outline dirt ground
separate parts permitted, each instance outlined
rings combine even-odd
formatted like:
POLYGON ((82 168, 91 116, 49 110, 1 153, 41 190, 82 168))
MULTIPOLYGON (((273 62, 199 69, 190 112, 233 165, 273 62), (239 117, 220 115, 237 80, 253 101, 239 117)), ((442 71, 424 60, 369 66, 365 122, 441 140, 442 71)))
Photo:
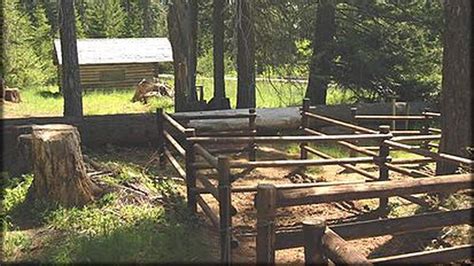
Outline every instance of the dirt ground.
MULTIPOLYGON (((300 206, 284 208, 279 208, 277 214, 277 228, 291 227, 300 224, 305 217, 323 217, 327 220, 328 224, 376 218, 374 211, 377 206, 378 200, 369 200, 340 203, 322 204, 307 206, 300 206)), ((255 228, 256 224, 256 211, 253 205, 255 193, 232 193, 232 205, 237 208, 238 212, 232 219, 233 232, 239 242, 239 247, 233 250, 232 261, 238 263, 254 263, 256 254, 255 228)), ((349 241, 360 253, 371 258, 398 254, 410 251, 420 251, 436 236, 438 232, 429 232, 425 234, 407 235, 394 237, 390 236, 385 236, 349 241)), ((252 170, 249 174, 233 183, 233 187, 244 186, 255 186, 262 183, 285 184, 298 182, 291 173, 296 168, 261 168, 252 170)), ((317 181, 362 181, 364 177, 354 173, 348 173, 340 166, 326 166, 316 171, 305 171, 310 180, 301 180, 304 182, 317 181)), ((303 248, 280 250, 276 251, 276 263, 304 264, 304 255, 303 248)), ((264 148, 265 154, 259 153, 259 161, 266 157, 274 159, 288 159, 288 154, 281 153, 271 148, 264 148)), ((205 199, 217 214, 218 212, 217 202, 211 195, 203 195, 205 199)), ((377 173, 377 169, 370 165, 361 165, 361 168, 377 173)), ((397 200, 400 204, 405 205, 410 209, 415 205, 403 200, 397 200)), ((210 231, 210 236, 218 243, 218 234, 214 231, 210 231)), ((391 179, 397 179, 401 176, 391 173, 391 179)), ((200 172, 198 173, 212 178, 209 173, 200 172)), ((199 210, 204 218, 206 216, 199 210)))

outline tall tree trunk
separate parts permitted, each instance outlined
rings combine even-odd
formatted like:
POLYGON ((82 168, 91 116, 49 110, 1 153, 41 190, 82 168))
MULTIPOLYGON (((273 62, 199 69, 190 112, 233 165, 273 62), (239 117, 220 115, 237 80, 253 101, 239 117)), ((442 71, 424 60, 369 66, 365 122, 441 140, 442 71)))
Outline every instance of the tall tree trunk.
POLYGON ((74 6, 74 1, 64 0, 60 0, 59 3, 60 36, 62 63, 62 76, 61 88, 64 98, 64 117, 83 117, 82 91, 80 80, 78 57, 74 6))
POLYGON ((3 94, 3 79, 5 75, 4 70, 5 65, 4 67, 5 59, 4 61, 5 56, 4 51, 5 45, 4 47, 5 35, 4 12, 5 7, 3 6, 5 5, 4 1, 1 1, 0 4, 0 52, 0 56, 2 59, 0 63, 0 76, 2 88, 2 96, 3 94))
POLYGON ((188 0, 188 14, 189 18, 188 27, 191 30, 188 32, 189 36, 189 42, 187 47, 189 48, 189 57, 188 55, 190 69, 189 72, 190 73, 189 78, 189 82, 191 90, 188 96, 188 102, 197 101, 196 82, 197 58, 198 33, 198 0, 188 0))
POLYGON ((153 21, 151 15, 151 9, 150 11, 151 5, 150 0, 142 0, 142 3, 141 3, 143 11, 143 30, 145 37, 151 37, 152 35, 152 25, 153 21))
POLYGON ((225 92, 225 80, 224 57, 224 19, 225 1, 219 0, 214 0, 213 3, 213 59, 214 91, 213 98, 209 103, 209 109, 229 109, 230 105, 229 101, 226 97, 225 92))
POLYGON ((167 19, 169 36, 173 52, 173 60, 175 81, 175 111, 189 111, 198 109, 197 102, 197 97, 195 85, 197 56, 197 0, 175 0, 170 3, 167 19))
MULTIPOLYGON (((472 39, 471 28, 472 4, 471 0, 451 0, 444 2, 444 13, 445 21, 443 61, 441 103, 441 121, 442 137, 440 143, 440 152, 458 155, 468 157, 472 157, 468 152, 467 148, 472 146, 472 104, 473 96, 471 84, 471 57, 472 39)), ((456 166, 445 162, 438 162, 436 170, 437 174, 447 174, 456 172, 456 166)))
POLYGON ((237 10, 237 50, 238 48, 237 57, 237 69, 238 73, 237 90, 237 108, 252 108, 256 106, 256 102, 255 91, 256 87, 255 70, 255 41, 254 24, 252 12, 252 0, 236 0, 237 10))
POLYGON ((318 6, 316 14, 314 38, 312 43, 313 53, 310 64, 309 75, 309 80, 305 97, 309 98, 312 105, 322 104, 326 104, 326 97, 328 84, 330 81, 332 61, 333 59, 333 47, 334 43, 333 39, 335 34, 335 0, 320 0, 318 6))

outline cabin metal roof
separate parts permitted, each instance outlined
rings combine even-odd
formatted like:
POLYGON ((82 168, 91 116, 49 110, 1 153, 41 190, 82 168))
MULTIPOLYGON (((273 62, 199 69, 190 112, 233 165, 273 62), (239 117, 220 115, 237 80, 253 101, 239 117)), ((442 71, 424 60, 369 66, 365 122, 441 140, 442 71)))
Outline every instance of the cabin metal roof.
MULTIPOLYGON (((167 38, 109 38, 107 39, 78 39, 77 42, 79 65, 96 64, 114 64, 137 63, 173 62, 171 44, 167 38)), ((60 39, 54 39, 55 63, 62 64, 61 49, 60 39)))

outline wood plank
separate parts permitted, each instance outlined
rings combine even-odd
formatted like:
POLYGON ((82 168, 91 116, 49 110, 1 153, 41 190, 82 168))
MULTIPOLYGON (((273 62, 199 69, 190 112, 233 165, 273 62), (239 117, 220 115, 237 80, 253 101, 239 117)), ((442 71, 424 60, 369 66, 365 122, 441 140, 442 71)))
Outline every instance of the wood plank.
POLYGON ((242 152, 244 152, 250 149, 250 148, 247 144, 245 147, 235 148, 236 147, 224 148, 219 148, 207 149, 209 152, 219 154, 231 153, 234 154, 242 152))
POLYGON ((252 141, 259 143, 269 143, 292 142, 309 142, 326 141, 349 140, 381 140, 390 138, 393 135, 389 134, 361 134, 357 135, 335 135, 313 136, 267 136, 245 137, 194 137, 189 140, 201 143, 246 143, 252 141))
POLYGON ((299 166, 311 166, 334 165, 350 163, 356 164, 357 163, 373 163, 374 160, 373 157, 355 157, 353 158, 330 159, 320 160, 312 160, 308 159, 304 160, 285 160, 263 161, 243 161, 245 162, 235 161, 231 162, 231 168, 243 168, 252 167, 256 168, 261 167, 276 167, 299 166))
POLYGON ((165 156, 177 172, 183 180, 186 180, 186 173, 185 171, 173 156, 167 148, 166 146, 164 149, 164 154, 165 156))
POLYGON ((452 262, 456 262, 461 260, 472 259, 472 255, 474 252, 474 245, 465 245, 452 247, 435 250, 424 251, 386 257, 381 258, 371 259, 370 262, 374 264, 407 264, 411 263, 422 264, 440 264, 452 262))
POLYGON ((211 137, 230 136, 255 136, 256 134, 256 130, 251 131, 247 130, 236 130, 232 131, 213 131, 197 132, 197 136, 207 137, 211 137))
POLYGON ((166 121, 170 124, 178 131, 183 134, 185 134, 186 128, 180 124, 180 123, 175 120, 169 115, 166 113, 164 113, 163 116, 166 121))
POLYGON ((423 115, 434 117, 441 117, 441 113, 435 112, 422 112, 423 115))
MULTIPOLYGON (((330 226, 330 228, 343 238, 349 240, 387 235, 400 235, 412 232, 425 231, 436 229, 448 226, 467 224, 471 224, 471 216, 473 212, 473 208, 458 210, 437 212, 421 214, 405 217, 380 219, 339 224, 330 226)), ((276 241, 276 249, 284 249, 300 247, 303 245, 303 232, 301 227, 297 227, 290 230, 277 232, 276 241)))
POLYGON ((174 139, 172 135, 171 135, 166 131, 164 131, 164 136, 172 146, 180 155, 184 157, 186 156, 186 152, 185 150, 179 143, 176 139, 174 139))
POLYGON ((439 149, 439 144, 433 143, 428 143, 428 147, 439 149))
MULTIPOLYGON (((339 181, 335 182, 331 182, 309 183, 305 183, 285 184, 281 184, 275 185, 279 189, 287 189, 304 188, 317 187, 332 186, 346 184, 356 184, 365 183, 365 181, 339 181)), ((257 192, 257 186, 239 186, 237 187, 232 187, 231 190, 234 193, 253 193, 257 192)), ((209 191, 201 190, 200 189, 199 193, 210 193, 209 191)))
POLYGON ((408 176, 416 178, 417 177, 431 177, 432 175, 422 172, 417 170, 404 168, 390 163, 386 163, 387 168, 392 171, 407 175, 408 176))
POLYGON ((335 232, 328 228, 323 236, 323 247, 328 258, 337 265, 341 264, 348 265, 372 265, 367 258, 366 258, 353 246, 338 235, 335 232))
POLYGON ((431 135, 425 135, 409 136, 405 136, 395 137, 391 138, 391 141, 397 141, 401 142, 412 141, 418 141, 433 140, 437 140, 441 139, 441 135, 433 135, 429 134, 431 135))
POLYGON ((442 133, 441 129, 435 128, 428 128, 428 131, 434 133, 442 133))
MULTIPOLYGON (((359 174, 372 180, 377 180, 378 178, 378 176, 372 174, 364 170, 358 168, 353 165, 349 164, 337 164, 344 168, 355 172, 359 174)), ((302 147, 309 152, 314 154, 324 159, 334 159, 334 157, 328 155, 320 151, 307 146, 302 147)))
POLYGON ((207 192, 210 192, 211 196, 212 194, 216 200, 219 200, 219 196, 217 186, 213 185, 209 180, 208 178, 200 175, 197 175, 197 180, 199 180, 202 185, 203 185, 207 192))
POLYGON ((365 133, 379 133, 375 130, 359 126, 354 125, 343 121, 316 114, 311 112, 303 112, 302 115, 306 116, 323 121, 327 122, 331 124, 336 125, 350 129, 365 133))
MULTIPOLYGON (((347 148, 356 152, 370 156, 378 156, 378 153, 365 149, 364 148, 348 142, 346 141, 338 141, 335 143, 337 143, 347 148)), ((326 134, 319 132, 313 129, 305 128, 304 127, 304 131, 307 133, 318 136, 327 136, 326 134)))
POLYGON ((216 168, 218 167, 218 159, 210 153, 203 147, 199 144, 195 143, 197 144, 194 144, 194 148, 197 154, 201 155, 209 164, 216 168))
POLYGON ((447 192, 470 188, 472 183, 471 174, 461 174, 457 175, 449 175, 426 178, 403 180, 388 181, 372 182, 363 184, 345 185, 326 187, 298 189, 294 189, 279 191, 278 196, 278 206, 293 206, 298 205, 322 203, 343 201, 396 196, 416 194, 430 192, 430 193, 439 192, 447 192))
POLYGON ((374 220, 350 223, 336 225, 331 228, 337 232, 342 237, 349 240, 369 237, 373 237, 385 235, 398 235, 411 232, 426 231, 441 228, 447 226, 451 226, 471 223, 471 219, 474 208, 469 208, 467 209, 448 211, 444 211, 421 214, 406 217, 392 218, 387 218, 378 220, 374 220))
POLYGON ((186 114, 174 114, 173 117, 178 120, 183 120, 181 119, 188 120, 198 120, 219 119, 235 119, 244 118, 248 119, 248 118, 256 116, 256 114, 198 114, 194 115, 186 114))
POLYGON ((474 161, 469 159, 453 155, 442 153, 437 153, 429 151, 425 149, 417 148, 415 148, 409 145, 404 144, 389 140, 386 140, 385 143, 393 147, 420 155, 427 157, 433 158, 434 159, 447 161, 449 162, 465 164, 469 166, 474 166, 474 161))
POLYGON ((200 195, 196 195, 196 199, 198 204, 206 215, 210 220, 214 227, 218 228, 219 226, 219 219, 217 215, 213 212, 211 208, 204 200, 200 195))
POLYGON ((398 121, 403 120, 401 121, 408 120, 424 120, 427 118, 423 115, 412 115, 406 116, 398 115, 392 116, 394 115, 357 115, 356 114, 355 119, 360 120, 381 120, 398 121))
POLYGON ((393 159, 389 162, 392 164, 416 164, 429 163, 436 162, 436 160, 431 158, 402 158, 400 159, 393 159))
POLYGON ((418 135, 422 134, 420 130, 397 130, 393 131, 389 131, 395 136, 401 136, 414 135, 418 135))

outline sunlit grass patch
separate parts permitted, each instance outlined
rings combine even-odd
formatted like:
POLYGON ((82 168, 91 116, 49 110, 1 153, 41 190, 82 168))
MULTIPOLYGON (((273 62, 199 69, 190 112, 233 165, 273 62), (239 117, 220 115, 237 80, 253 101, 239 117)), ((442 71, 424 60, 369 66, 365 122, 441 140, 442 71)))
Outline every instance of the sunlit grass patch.
POLYGON ((2 261, 7 262, 12 262, 25 260, 22 258, 22 254, 30 249, 32 242, 32 238, 27 232, 23 231, 6 231, 2 232, 3 237, 2 246, 3 257, 2 261))
MULTIPOLYGON (((168 112, 173 112, 174 108, 174 100, 166 97, 150 98, 147 104, 139 102, 131 103, 134 92, 134 88, 122 88, 118 89, 110 88, 87 90, 83 91, 83 110, 85 115, 99 115, 133 113, 142 113, 155 112, 156 108, 163 108, 168 112)), ((22 88, 21 93, 22 103, 4 103, 2 110, 2 116, 7 117, 63 116, 63 98, 59 91, 58 86, 39 86, 35 87, 22 88)), ((256 81, 256 103, 258 108, 276 108, 301 105, 306 89, 306 83, 279 81, 273 81, 265 79, 256 81)), ((327 104, 333 104, 352 103, 354 99, 353 95, 350 91, 342 90, 335 86, 330 86, 328 93, 327 104)), ((231 107, 236 108, 237 92, 237 79, 226 79, 226 96, 230 99, 231 107)), ((213 98, 213 78, 198 77, 196 83, 204 86, 204 98, 207 102, 213 98)), ((166 77, 160 78, 169 85, 173 84, 172 78, 166 77)))

